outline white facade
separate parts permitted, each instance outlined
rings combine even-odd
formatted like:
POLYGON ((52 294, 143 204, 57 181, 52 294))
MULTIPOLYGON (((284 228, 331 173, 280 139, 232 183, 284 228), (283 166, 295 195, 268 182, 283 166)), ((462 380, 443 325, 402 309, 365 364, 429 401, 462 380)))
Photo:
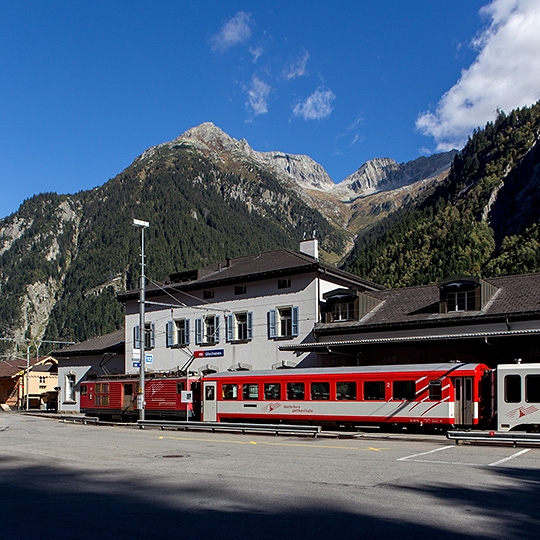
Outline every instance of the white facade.
POLYGON ((123 337, 123 331, 119 330, 107 335, 69 346, 53 354, 58 362, 58 411, 62 413, 80 413, 80 383, 90 377, 98 377, 104 375, 124 373, 125 361, 123 337))
POLYGON ((103 375, 109 373, 122 373, 124 366, 124 355, 119 355, 107 360, 107 369, 103 370, 104 360, 104 356, 100 354, 95 356, 84 356, 78 357, 74 355, 70 358, 59 358, 58 373, 58 384, 59 388, 58 403, 58 411, 62 413, 78 413, 80 410, 80 398, 79 394, 80 382, 87 379, 89 375, 103 375))
MULTIPOLYGON (((243 369, 269 369, 283 367, 306 367, 316 365, 317 357, 316 353, 279 351, 280 346, 314 342, 313 327, 320 320, 320 308, 324 293, 340 287, 353 287, 363 291, 370 287, 360 278, 321 264, 313 257, 284 250, 258 256, 229 260, 223 267, 219 265, 208 274, 206 269, 200 272, 202 278, 165 284, 162 290, 155 287, 146 291, 145 314, 145 366, 147 372, 164 372, 188 369, 192 371, 219 371, 243 369), (267 259, 274 269, 263 270, 267 259), (259 264, 255 272, 251 270, 253 264, 259 264)), ((125 316, 126 373, 137 373, 140 368, 140 322, 138 293, 134 290, 120 296, 126 305, 125 316)))
MULTIPOLYGON (((174 300, 168 295, 153 297, 146 307, 145 322, 148 330, 153 331, 153 339, 145 341, 146 371, 168 371, 182 368, 195 355, 189 369, 195 371, 210 365, 222 370, 243 368, 252 369, 266 369, 285 364, 290 366, 302 363, 306 359, 307 353, 299 354, 278 351, 279 345, 313 342, 312 330, 319 317, 320 284, 313 274, 306 274, 289 278, 290 287, 278 289, 278 278, 245 283, 245 292, 235 294, 238 285, 226 285, 204 290, 213 290, 214 298, 203 302, 193 290, 189 296, 178 292, 173 296, 188 306, 175 308, 152 305, 152 301, 174 305, 174 300), (182 332, 182 327, 189 332, 184 345, 177 343, 178 335, 171 337, 171 329, 182 332)), ((135 348, 139 324, 138 302, 129 302, 126 307, 126 373, 138 372, 139 350, 135 348)))

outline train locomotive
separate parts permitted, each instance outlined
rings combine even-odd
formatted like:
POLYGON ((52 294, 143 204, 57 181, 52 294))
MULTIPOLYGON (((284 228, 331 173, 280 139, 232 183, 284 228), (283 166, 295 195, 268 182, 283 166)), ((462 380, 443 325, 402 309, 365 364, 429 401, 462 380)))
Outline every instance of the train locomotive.
MULTIPOLYGON (((377 425, 386 428, 409 426, 443 429, 452 427, 509 430, 536 430, 540 425, 540 364, 522 364, 500 365, 494 370, 481 363, 441 363, 435 364, 386 365, 325 368, 302 368, 275 370, 231 371, 191 377, 160 374, 149 374, 145 386, 145 418, 184 420, 188 418, 208 422, 242 422, 293 423, 348 426, 377 425), (186 391, 190 392, 192 399, 184 399, 186 391)), ((126 376, 111 376, 81 382, 81 412, 102 418, 132 420, 138 418, 137 395, 138 379, 126 376)))

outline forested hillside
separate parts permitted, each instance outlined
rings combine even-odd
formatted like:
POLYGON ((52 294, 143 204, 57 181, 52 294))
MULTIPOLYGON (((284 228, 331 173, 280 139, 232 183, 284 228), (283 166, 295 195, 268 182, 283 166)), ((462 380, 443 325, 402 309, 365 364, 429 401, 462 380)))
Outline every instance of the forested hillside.
POLYGON ((358 170, 371 172, 351 201, 340 200, 340 186, 333 186, 322 168, 306 156, 290 156, 280 153, 257 154, 245 141, 236 141, 208 122, 171 141, 147 150, 126 170, 100 187, 72 195, 42 194, 24 202, 16 213, 0 221, 0 339, 0 349, 13 351, 16 342, 24 349, 28 341, 81 341, 122 327, 124 307, 115 299, 118 292, 137 286, 140 258, 140 232, 132 227, 133 217, 151 222, 146 234, 147 276, 154 281, 166 280, 171 273, 196 268, 231 257, 282 248, 297 249, 304 234, 316 231, 323 260, 333 263, 343 259, 345 269, 389 287, 432 283, 454 274, 492 275, 540 271, 540 104, 510 113, 500 113, 495 121, 472 135, 464 149, 455 156, 449 175, 439 161, 453 156, 431 156, 420 164, 439 174, 435 177, 413 174, 418 168, 417 161, 399 165, 391 160, 382 169, 375 160, 358 170), (405 174, 397 179, 387 172, 388 166, 405 174), (351 254, 353 235, 358 234, 351 254))
POLYGON ((122 173, 99 188, 71 196, 44 194, 25 202, 16 214, 3 221, 0 237, 4 242, 1 257, 0 333, 8 336, 13 328, 21 328, 20 337, 34 338, 46 329, 45 340, 82 340, 114 330, 123 324, 123 306, 115 300, 117 291, 137 286, 140 258, 140 234, 132 225, 133 217, 150 221, 146 236, 147 274, 153 280, 165 280, 173 272, 200 267, 229 257, 287 247, 297 249, 304 233, 316 230, 321 235, 323 253, 342 253, 347 233, 334 228, 317 210, 311 208, 269 171, 238 162, 220 168, 203 156, 187 148, 166 146, 156 150, 150 158, 138 159, 122 173))
POLYGON ((417 209, 404 209, 383 222, 367 236, 360 237, 344 268, 388 287, 428 284, 455 274, 481 275, 486 277, 503 274, 540 271, 540 238, 539 234, 540 200, 540 103, 531 107, 513 111, 509 116, 500 111, 496 120, 472 135, 464 148, 455 158, 448 179, 436 188, 417 209))

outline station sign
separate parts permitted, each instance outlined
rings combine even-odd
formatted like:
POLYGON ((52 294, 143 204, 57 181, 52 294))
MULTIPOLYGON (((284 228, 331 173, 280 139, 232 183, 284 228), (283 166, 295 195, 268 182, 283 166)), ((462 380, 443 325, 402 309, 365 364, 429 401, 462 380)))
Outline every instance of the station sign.
POLYGON ((181 391, 181 402, 184 403, 193 403, 193 392, 191 391, 181 391))
POLYGON ((197 358, 221 357, 225 356, 224 355, 224 349, 215 349, 213 350, 209 350, 195 351, 194 353, 194 357, 197 358))

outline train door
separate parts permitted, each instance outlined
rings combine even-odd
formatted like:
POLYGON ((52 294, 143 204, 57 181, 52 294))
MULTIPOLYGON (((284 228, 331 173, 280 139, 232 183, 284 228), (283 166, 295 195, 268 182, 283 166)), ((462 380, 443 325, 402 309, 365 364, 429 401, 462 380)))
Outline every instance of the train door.
POLYGON ((213 422, 217 421, 217 382, 213 381, 203 381, 202 412, 202 421, 213 422))
POLYGON ((474 406, 473 401, 473 377, 457 377, 452 379, 454 390, 454 417, 456 425, 473 425, 473 410, 474 406))
POLYGON ((133 404, 134 399, 133 387, 133 383, 125 383, 123 384, 122 407, 122 411, 130 411, 134 409, 133 404))

